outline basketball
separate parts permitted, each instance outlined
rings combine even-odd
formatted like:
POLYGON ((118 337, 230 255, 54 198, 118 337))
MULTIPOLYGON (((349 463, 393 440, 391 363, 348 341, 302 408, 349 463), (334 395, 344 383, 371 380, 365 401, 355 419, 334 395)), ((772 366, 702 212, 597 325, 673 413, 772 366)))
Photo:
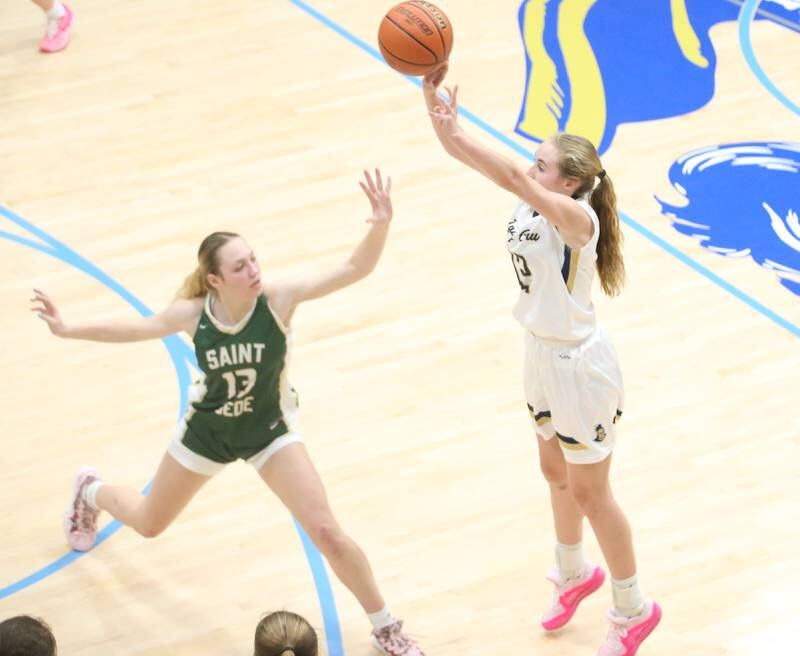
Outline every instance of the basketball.
POLYGON ((453 33, 451 24, 444 12, 432 3, 422 0, 410 0, 396 5, 386 13, 379 26, 378 41, 381 53, 388 64, 394 69, 404 74, 418 76, 426 74, 449 57, 453 41, 453 33))

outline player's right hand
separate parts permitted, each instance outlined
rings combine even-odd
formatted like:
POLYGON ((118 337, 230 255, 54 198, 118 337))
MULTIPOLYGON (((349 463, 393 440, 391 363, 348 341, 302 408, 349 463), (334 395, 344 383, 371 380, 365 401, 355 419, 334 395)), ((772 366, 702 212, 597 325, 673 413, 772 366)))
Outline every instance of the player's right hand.
POLYGON ((66 332, 65 327, 58 310, 55 304, 47 294, 34 288, 34 297, 30 299, 32 304, 31 311, 37 313, 38 317, 47 323, 50 330, 54 335, 63 336, 66 332))
POLYGON ((426 94, 435 94, 438 88, 445 78, 449 67, 448 61, 444 61, 430 72, 423 77, 423 89, 426 94))

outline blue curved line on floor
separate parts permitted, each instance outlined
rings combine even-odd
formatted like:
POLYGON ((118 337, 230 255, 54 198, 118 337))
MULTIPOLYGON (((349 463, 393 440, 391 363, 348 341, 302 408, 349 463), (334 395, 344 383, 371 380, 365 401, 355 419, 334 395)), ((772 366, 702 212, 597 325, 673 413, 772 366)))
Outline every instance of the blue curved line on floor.
POLYGON ((754 52, 751 36, 751 25, 758 10, 761 0, 746 0, 742 6, 738 16, 739 39, 742 52, 751 71, 768 92, 795 114, 800 115, 800 107, 789 99, 771 80, 758 62, 754 52))
POLYGON ((297 520, 293 518, 297 530, 300 537, 310 567, 317 591, 324 625, 324 630, 329 656, 343 656, 344 652, 339 621, 332 589, 330 583, 322 556, 316 548, 307 534, 297 520))
MULTIPOLYGON (((800 338, 800 327, 777 313, 736 287, 665 240, 625 213, 620 211, 621 220, 649 240, 753 309, 796 336, 800 338)), ((358 47, 383 64, 388 66, 377 50, 302 0, 288 0, 293 4, 358 47)), ((463 106, 459 104, 459 113, 491 136, 531 161, 535 158, 534 153, 517 143, 463 106)), ((410 82, 421 88, 422 84, 420 77, 403 76, 410 82)), ((760 0, 747 0, 757 5, 760 0)))
POLYGON ((42 252, 51 256, 55 255, 53 249, 44 245, 39 242, 33 241, 17 235, 3 231, 0 231, 0 237, 8 240, 42 252))
MULTIPOLYGON (((120 295, 145 317, 153 313, 148 308, 127 290, 105 273, 64 244, 5 207, 0 206, 0 215, 42 240, 37 242, 5 231, 0 231, 0 237, 56 258, 94 278, 120 295)), ((183 413, 187 400, 187 390, 190 380, 187 363, 192 363, 194 355, 186 344, 174 335, 163 340, 175 368, 180 387, 180 406, 179 417, 183 413)), ((0 588, 0 599, 6 598, 50 576, 86 554, 81 552, 71 551, 47 565, 15 582, 0 588)), ((100 545, 119 530, 123 526, 114 519, 99 531, 95 547, 100 545)), ((149 482, 144 489, 145 495, 149 489, 149 482)))
MULTIPOLYGON (((130 292, 104 272, 61 242, 0 204, 0 215, 38 238, 38 242, 4 231, 0 231, 0 238, 34 249, 56 258, 94 278, 119 295, 131 305, 143 316, 150 316, 153 312, 130 292)), ((294 521, 310 567, 323 613, 330 656, 339 656, 343 654, 337 611, 330 584, 322 557, 300 525, 294 521)), ((191 381, 189 366, 198 367, 193 349, 175 335, 162 339, 175 368, 180 389, 179 417, 183 415, 188 401, 188 387, 191 381)), ((47 565, 15 582, 0 588, 0 600, 9 597, 56 573, 88 553, 72 551, 47 565)), ((114 519, 98 532, 95 549, 117 532, 123 526, 114 519)), ((152 482, 148 482, 142 493, 147 494, 152 482)))

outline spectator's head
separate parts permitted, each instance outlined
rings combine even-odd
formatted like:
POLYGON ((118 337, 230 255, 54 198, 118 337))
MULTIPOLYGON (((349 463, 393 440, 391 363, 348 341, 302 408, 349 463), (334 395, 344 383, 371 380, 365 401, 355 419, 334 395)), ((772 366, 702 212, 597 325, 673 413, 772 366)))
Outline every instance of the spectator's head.
POLYGON ((316 633, 307 620, 297 614, 287 611, 277 611, 266 615, 260 620, 256 628, 254 643, 254 656, 318 656, 318 641, 316 633))
POLYGON ((50 628, 43 620, 23 615, 10 618, 0 623, 0 656, 56 656, 57 650, 55 638, 50 628))

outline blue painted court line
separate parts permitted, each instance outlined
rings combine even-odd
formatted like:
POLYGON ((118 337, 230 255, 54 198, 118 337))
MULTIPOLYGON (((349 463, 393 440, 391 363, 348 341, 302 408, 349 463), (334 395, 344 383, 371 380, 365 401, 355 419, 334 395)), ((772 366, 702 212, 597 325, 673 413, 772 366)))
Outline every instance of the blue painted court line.
MULTIPOLYGON (((800 327, 777 313, 736 287, 665 240, 625 213, 620 211, 621 220, 646 238, 750 307, 797 337, 800 337, 800 327)), ((288 0, 293 4, 361 49, 388 67, 379 51, 338 24, 302 0, 288 0)), ((502 143, 530 160, 534 160, 534 153, 517 143, 460 104, 458 113, 502 143)), ((421 88, 422 84, 420 77, 403 76, 410 82, 421 88)), ((746 0, 757 3, 761 0, 746 0)))
MULTIPOLYGON (((361 49, 381 63, 385 65, 384 59, 376 49, 346 30, 302 0, 288 0, 292 3, 361 49)), ((492 136, 524 156, 531 156, 526 149, 507 137, 501 132, 463 106, 459 104, 459 114, 464 116, 492 136)), ((422 80, 417 77, 403 75, 408 81, 422 89, 422 80)))
MULTIPOLYGON (((41 241, 35 241, 0 230, 0 237, 56 258, 75 268, 84 272, 118 293, 130 303, 144 316, 151 314, 149 309, 114 280, 65 245, 5 207, 0 206, 0 215, 11 221, 37 237, 41 241)), ((0 588, 0 599, 8 597, 50 576, 86 554, 72 551, 20 580, 0 588)), ((186 387, 190 379, 185 360, 188 347, 175 336, 164 341, 182 386, 180 404, 182 414, 186 401, 186 387)), ((119 530, 122 525, 116 521, 111 521, 98 532, 96 546, 100 545, 119 530)), ((149 483, 144 492, 149 489, 149 483)))
MULTIPOLYGON (((763 19, 767 19, 780 25, 796 32, 800 32, 800 21, 796 22, 789 21, 782 17, 769 11, 765 10, 759 5, 757 9, 756 14, 763 19)), ((727 0, 728 2, 737 6, 742 7, 747 0, 727 0)))
POLYGON ((792 112, 800 116, 800 107, 789 99, 771 80, 758 62, 753 49, 751 35, 751 24, 762 0, 746 0, 742 6, 738 17, 739 39, 742 52, 751 71, 768 92, 792 112))
MULTIPOLYGON (((61 242, 15 213, 0 204, 0 215, 23 229, 41 241, 36 241, 5 231, 0 231, 0 237, 56 258, 85 273, 121 296, 143 316, 150 316, 153 312, 130 292, 104 272, 61 242)), ((322 557, 300 525, 295 521, 296 527, 310 567, 322 610, 328 644, 329 656, 343 656, 343 650, 335 601, 322 557)), ((175 368, 180 388, 179 418, 183 415, 188 401, 188 387, 191 381, 189 366, 198 368, 193 350, 175 334, 163 340, 175 368)), ((47 565, 13 583, 0 587, 0 599, 6 598, 31 586, 63 569, 88 553, 71 551, 47 565)), ((117 532, 123 526, 114 519, 98 532, 95 549, 117 532)), ((148 482, 142 493, 147 494, 152 482, 148 482)))
POLYGON ((734 296, 797 337, 800 337, 800 327, 779 315, 752 297, 748 295, 675 247, 665 240, 637 222, 624 212, 619 212, 621 221, 672 255, 734 296))
POLYGON ((343 656, 344 652, 339 621, 333 593, 323 559, 307 534, 299 523, 294 519, 295 524, 308 560, 317 591, 320 604, 329 656, 343 656))

